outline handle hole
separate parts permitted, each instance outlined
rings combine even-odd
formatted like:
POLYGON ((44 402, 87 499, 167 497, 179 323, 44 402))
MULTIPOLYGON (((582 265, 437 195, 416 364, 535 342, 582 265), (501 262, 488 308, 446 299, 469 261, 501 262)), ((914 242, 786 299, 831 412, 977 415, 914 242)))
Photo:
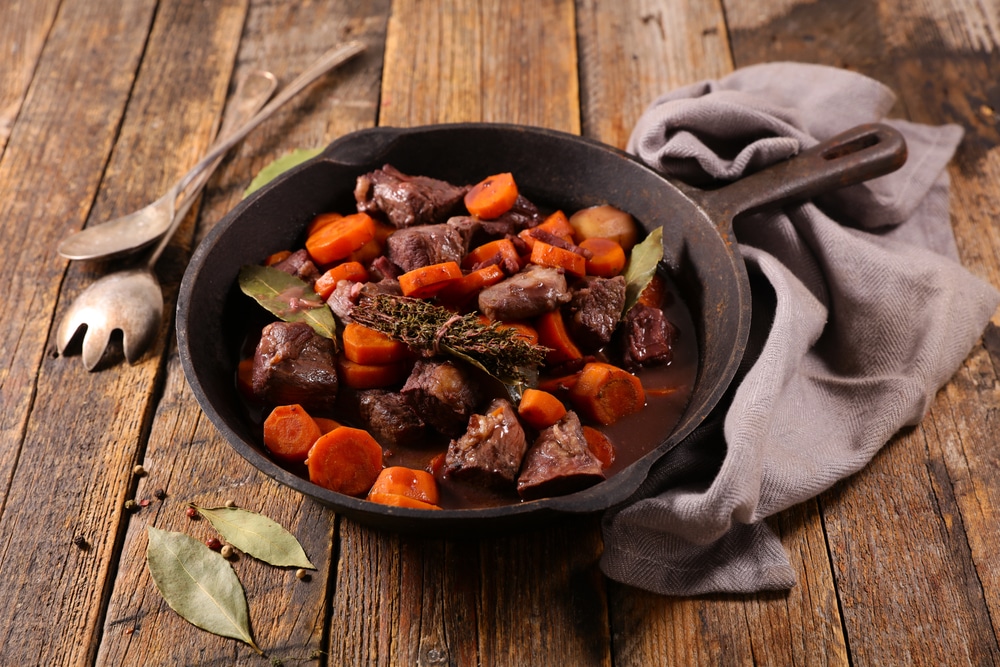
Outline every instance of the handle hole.
POLYGON ((823 153, 822 158, 826 160, 835 160, 871 147, 881 143, 877 135, 867 135, 833 147, 823 153))

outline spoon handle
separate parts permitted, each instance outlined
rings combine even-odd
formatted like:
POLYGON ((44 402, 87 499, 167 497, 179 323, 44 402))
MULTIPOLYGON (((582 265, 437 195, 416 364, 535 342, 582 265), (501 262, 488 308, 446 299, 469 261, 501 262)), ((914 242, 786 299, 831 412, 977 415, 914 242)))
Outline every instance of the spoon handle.
MULTIPOLYGON (((225 111, 217 135, 220 140, 230 137, 231 133, 256 115, 272 95, 277 85, 277 80, 271 72, 263 70, 254 70, 246 75, 238 84, 233 96, 230 108, 225 111)), ((209 179, 223 159, 221 154, 198 174, 186 189, 175 211, 170 225, 146 259, 144 264, 152 269, 209 179)))
POLYGON ((186 174, 182 177, 175 187, 178 192, 184 190, 201 172, 235 145, 282 106, 321 75, 363 51, 365 47, 361 42, 353 41, 327 52, 312 65, 304 71, 283 90, 265 107, 242 127, 227 138, 219 143, 186 174))

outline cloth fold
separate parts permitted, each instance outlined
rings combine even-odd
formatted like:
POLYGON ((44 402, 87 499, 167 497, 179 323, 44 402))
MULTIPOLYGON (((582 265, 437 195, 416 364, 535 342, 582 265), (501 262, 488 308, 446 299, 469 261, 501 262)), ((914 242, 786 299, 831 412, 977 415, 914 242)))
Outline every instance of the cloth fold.
POLYGON ((892 174, 806 202, 740 217, 733 227, 751 279, 753 310, 750 343, 738 375, 726 397, 705 423, 654 466, 645 482, 630 499, 605 513, 603 520, 605 548, 600 565, 610 578, 668 596, 785 589, 795 585, 795 574, 778 538, 762 519, 818 494, 863 467, 901 427, 920 422, 936 392, 960 366, 1000 303, 1000 292, 959 265, 949 218, 947 165, 963 135, 958 125, 930 126, 884 118, 896 100, 892 91, 877 81, 847 70, 797 63, 774 63, 743 68, 720 80, 702 82, 673 91, 655 100, 635 127, 627 149, 656 170, 694 185, 719 184, 779 161, 855 125, 878 120, 895 126, 908 141, 907 164, 892 174))

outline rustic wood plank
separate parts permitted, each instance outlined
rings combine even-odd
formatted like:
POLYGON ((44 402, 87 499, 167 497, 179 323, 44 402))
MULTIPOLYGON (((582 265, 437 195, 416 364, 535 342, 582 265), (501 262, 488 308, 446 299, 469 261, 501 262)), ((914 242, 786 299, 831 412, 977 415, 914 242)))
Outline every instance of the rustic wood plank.
MULTIPOLYGON (((193 3, 160 6, 89 2, 63 4, 39 67, 38 86, 33 86, 5 154, 3 169, 39 174, 37 189, 28 188, 9 214, 21 239, 5 238, 23 249, 14 286, 37 290, 34 298, 15 292, 14 314, 27 323, 22 340, 23 364, 34 363, 30 377, 37 378, 34 395, 12 397, 11 406, 33 399, 23 441, 3 455, 17 454, 0 527, 5 571, 11 576, 3 591, 3 662, 78 664, 93 660, 104 606, 115 568, 124 500, 133 481, 130 472, 151 414, 149 400, 160 368, 157 360, 107 373, 87 374, 77 359, 39 358, 52 315, 59 274, 67 263, 55 260, 56 237, 80 225, 89 207, 91 223, 124 211, 149 197, 148 183, 161 187, 190 161, 189 153, 202 150, 209 138, 225 92, 229 68, 218 68, 216 59, 231 61, 243 16, 233 16, 231 4, 215 3, 209 8, 193 3), (149 107, 167 109, 179 99, 184 99, 193 119, 176 134, 147 125, 143 117, 149 107), (91 208, 97 184, 106 160, 111 162, 96 205, 91 208), (204 53, 205 71, 183 56, 193 52, 204 53), (65 221, 35 230, 37 215, 65 221), (72 545, 75 534, 86 538, 90 546, 83 550, 72 545), (143 158, 156 167, 142 171, 130 159, 143 158), (138 83, 132 87, 141 54, 146 56, 138 83), (169 61, 185 69, 170 73, 169 61), (119 126, 127 99, 131 106, 119 126), (109 159, 112 140, 119 143, 109 159), (26 307, 45 309, 33 315, 26 307)), ((72 266, 62 287, 62 308, 88 278, 86 267, 72 266)))
POLYGON ((21 2, 9 3, 3 8, 4 20, 0 26, 0 43, 3 47, 3 69, 0 73, 0 155, 2 155, 25 97, 29 85, 35 73, 42 50, 51 28, 59 5, 59 0, 47 0, 36 2, 21 2))
MULTIPOLYGON (((786 594, 771 593, 754 596, 710 596, 691 599, 665 599, 618 584, 609 588, 616 664, 743 664, 756 661, 765 664, 847 664, 847 650, 841 629, 834 584, 817 505, 811 502, 776 516, 771 523, 781 536, 797 575, 798 585, 786 594)), ((647 105, 663 92, 704 79, 721 77, 733 69, 722 6, 717 3, 641 0, 615 3, 583 2, 579 13, 584 124, 586 134, 623 149, 633 125, 647 105)))
MULTIPOLYGON (((997 412, 997 333, 1000 314, 995 314, 982 345, 976 346, 956 376, 938 394, 922 424, 895 437, 870 466, 820 499, 835 570, 852 659, 863 664, 989 664, 998 662, 997 623, 998 600, 996 523, 990 509, 998 496, 994 423, 997 412)), ((857 1, 824 8, 804 4, 766 15, 735 2, 727 11, 736 61, 739 65, 781 58, 853 68, 887 83, 900 95, 894 113, 923 123, 960 123, 967 133, 952 166, 952 220, 962 264, 994 285, 1000 285, 999 235, 992 212, 997 209, 998 135, 994 115, 996 92, 981 85, 998 66, 994 6, 975 2, 948 2, 931 5, 857 1)))
MULTIPOLYGON (((378 654, 378 664, 609 664, 606 602, 597 564, 600 546, 595 524, 582 528, 557 527, 544 532, 467 541, 430 539, 382 533, 345 520, 342 526, 333 618, 351 619, 350 623, 331 625, 330 664, 354 664, 378 654)), ((423 3, 406 0, 394 2, 387 41, 380 124, 406 126, 438 122, 486 120, 540 125, 578 133, 579 129, 573 6, 567 1, 521 2, 443 2, 439 11, 430 9, 423 3)))
MULTIPOLYGON (((201 412, 188 388, 171 339, 164 394, 160 399, 143 461, 150 474, 139 481, 135 498, 151 500, 157 489, 165 489, 168 498, 131 517, 126 532, 118 577, 110 599, 98 664, 260 664, 262 659, 240 643, 208 635, 188 624, 168 608, 156 590, 145 567, 146 532, 149 525, 180 531, 204 539, 215 535, 207 522, 190 523, 184 515, 185 504, 218 505, 228 500, 278 521, 298 538, 318 570, 306 581, 298 581, 291 570, 271 567, 245 555, 233 563, 246 591, 256 642, 272 657, 291 664, 322 654, 328 614, 328 591, 336 577, 330 561, 336 553, 336 517, 331 511, 264 477, 230 449, 201 412)), ((286 83, 337 42, 358 38, 368 44, 366 53, 315 83, 237 147, 207 188, 197 233, 199 237, 239 201, 243 190, 260 167, 293 148, 322 146, 344 133, 374 124, 387 5, 361 1, 330 4, 277 5, 267 2, 251 2, 239 43, 233 80, 252 69, 267 67, 286 83)), ((174 257, 167 257, 171 301, 188 251, 175 247, 174 257)))

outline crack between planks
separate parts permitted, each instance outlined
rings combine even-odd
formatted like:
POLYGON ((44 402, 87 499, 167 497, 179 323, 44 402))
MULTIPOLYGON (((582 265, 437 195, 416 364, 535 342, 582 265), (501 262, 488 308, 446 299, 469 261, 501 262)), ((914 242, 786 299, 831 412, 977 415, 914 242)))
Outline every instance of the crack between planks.
POLYGON ((848 666, 853 667, 854 663, 849 631, 847 625, 845 612, 836 568, 834 564, 834 555, 827 526, 826 513, 822 495, 817 498, 817 502, 824 543, 827 555, 835 593, 838 615, 846 653, 848 666))

